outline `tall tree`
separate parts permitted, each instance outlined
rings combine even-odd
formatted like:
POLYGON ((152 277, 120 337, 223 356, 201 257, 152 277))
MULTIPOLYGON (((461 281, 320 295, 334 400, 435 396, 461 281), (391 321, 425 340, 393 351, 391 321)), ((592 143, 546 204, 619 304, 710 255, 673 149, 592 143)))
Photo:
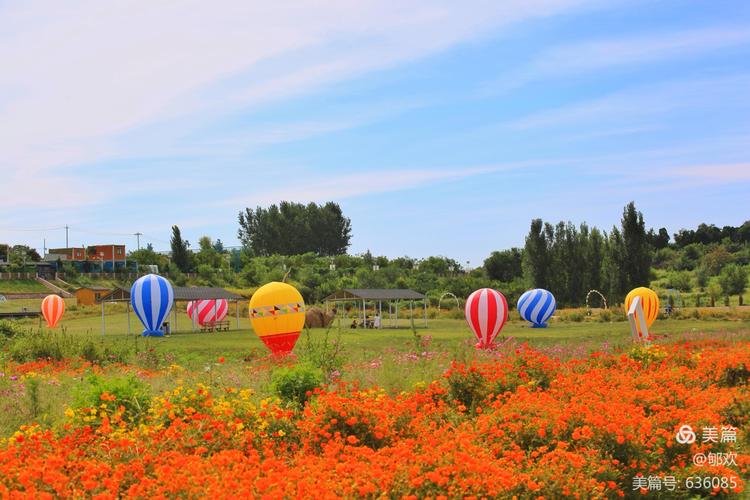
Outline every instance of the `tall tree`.
POLYGON ((630 202, 623 210, 622 225, 622 233, 625 250, 625 254, 622 263, 626 279, 626 285, 631 288, 649 285, 649 278, 652 255, 650 246, 648 242, 642 213, 636 210, 634 202, 630 202))
POLYGON ((583 261, 586 269, 585 274, 586 291, 593 289, 601 291, 602 285, 603 264, 604 256, 606 249, 606 241, 600 230, 594 227, 590 232, 587 243, 586 254, 585 260, 583 261))
POLYGON ((248 252, 262 257, 275 254, 286 255, 296 255, 311 252, 324 256, 339 255, 345 253, 350 244, 351 234, 351 220, 344 216, 338 204, 329 202, 324 205, 282 202, 278 205, 272 205, 268 208, 258 207, 254 209, 247 208, 238 215, 239 225, 238 236, 248 252))
POLYGON ((725 296, 736 295, 740 296, 740 305, 742 305, 742 300, 741 296, 745 291, 747 286, 748 274, 745 268, 736 264, 729 264, 723 268, 719 276, 719 283, 725 296))
POLYGON ((550 266, 551 257, 548 246, 548 237, 553 231, 552 227, 548 224, 548 229, 544 224, 542 219, 534 219, 531 223, 530 229, 525 241, 523 263, 524 271, 527 276, 529 281, 533 286, 541 288, 549 288, 550 266))
POLYGON ((667 229, 663 227, 659 229, 658 233, 654 232, 653 228, 648 231, 647 235, 647 239, 652 248, 656 250, 666 248, 669 244, 670 237, 667 229))
POLYGON ((178 268, 181 272, 190 272, 190 256, 188 248, 189 245, 187 241, 182 239, 180 230, 178 226, 174 225, 172 228, 172 236, 170 241, 172 254, 172 261, 178 268))
POLYGON ((604 259, 603 270, 607 298, 609 303, 614 304, 621 302, 629 289, 626 272, 622 264, 625 260, 626 250, 622 234, 618 228, 614 227, 609 235, 604 259))
POLYGON ((512 248, 508 250, 498 251, 492 252, 490 256, 484 261, 484 267, 487 274, 490 279, 505 282, 509 282, 518 277, 522 276, 522 251, 518 248, 512 248))

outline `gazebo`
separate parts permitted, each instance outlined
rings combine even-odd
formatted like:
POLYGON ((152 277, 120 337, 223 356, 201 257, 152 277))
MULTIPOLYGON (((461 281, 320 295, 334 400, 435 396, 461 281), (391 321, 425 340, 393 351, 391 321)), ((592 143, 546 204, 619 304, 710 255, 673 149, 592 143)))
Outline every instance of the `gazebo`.
POLYGON ((425 328, 427 325, 427 299, 425 295, 409 289, 342 289, 328 296, 324 299, 327 312, 329 307, 329 302, 348 302, 356 304, 358 311, 361 305, 362 323, 365 326, 367 318, 367 304, 372 303, 374 307, 377 302, 377 313, 382 319, 382 306, 385 301, 388 305, 388 311, 391 327, 397 328, 399 306, 402 301, 409 301, 410 320, 414 319, 414 301, 423 301, 423 316, 425 328))
MULTIPOLYGON (((173 287, 174 295, 174 300, 172 309, 173 319, 170 331, 176 331, 178 312, 177 302, 188 302, 196 300, 202 300, 225 299, 229 302, 235 303, 237 329, 240 329, 239 302, 245 299, 241 296, 233 293, 219 287, 177 287, 173 287)), ((122 287, 117 287, 113 292, 101 298, 102 335, 105 335, 105 303, 120 302, 126 302, 127 318, 127 333, 131 334, 130 321, 130 290, 122 287)), ((196 324, 193 317, 192 324, 192 331, 196 331, 196 324)))

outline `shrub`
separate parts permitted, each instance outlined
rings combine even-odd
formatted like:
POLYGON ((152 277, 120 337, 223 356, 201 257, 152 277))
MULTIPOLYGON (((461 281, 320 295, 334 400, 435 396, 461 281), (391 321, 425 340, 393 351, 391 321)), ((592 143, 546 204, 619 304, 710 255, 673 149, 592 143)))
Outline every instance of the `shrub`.
POLYGON ((584 321, 585 317, 584 314, 578 311, 576 311, 569 314, 568 317, 569 320, 575 322, 580 322, 584 321))
POLYGON ((97 344, 90 338, 80 338, 75 336, 67 335, 64 330, 60 332, 30 331, 17 330, 16 335, 10 340, 9 353, 11 358, 18 362, 36 361, 40 359, 60 361, 66 358, 81 358, 94 364, 105 364, 109 362, 122 362, 127 359, 129 351, 128 347, 117 350, 97 344))
POLYGON ((340 341, 341 335, 341 331, 339 327, 336 339, 331 339, 330 334, 331 328, 330 325, 321 339, 314 339, 311 334, 309 329, 305 327, 304 342, 301 347, 300 359, 305 363, 321 370, 327 380, 334 379, 338 377, 343 366, 343 347, 340 341))
POLYGON ((310 395, 316 388, 320 388, 324 381, 324 375, 321 369, 309 364, 302 364, 294 366, 276 369, 272 376, 272 389, 276 395, 280 397, 285 402, 302 407, 307 401, 310 395))
POLYGON ((0 321, 0 337, 10 338, 23 333, 23 330, 16 324, 10 321, 0 321))
POLYGON ((747 385, 748 381, 750 378, 750 371, 743 363, 735 367, 729 367, 725 369, 718 384, 727 387, 736 387, 740 385, 747 385))
POLYGON ((150 403, 150 387, 131 374, 125 377, 111 378, 104 378, 94 375, 89 376, 83 384, 77 388, 76 393, 75 407, 80 409, 89 408, 103 408, 110 414, 120 411, 123 420, 131 422, 139 422, 146 416, 150 403))
POLYGON ((14 342, 10 346, 10 356, 14 361, 21 362, 33 361, 41 359, 46 359, 58 361, 65 357, 66 343, 68 339, 63 336, 49 333, 40 332, 31 333, 25 333, 15 338, 14 342))

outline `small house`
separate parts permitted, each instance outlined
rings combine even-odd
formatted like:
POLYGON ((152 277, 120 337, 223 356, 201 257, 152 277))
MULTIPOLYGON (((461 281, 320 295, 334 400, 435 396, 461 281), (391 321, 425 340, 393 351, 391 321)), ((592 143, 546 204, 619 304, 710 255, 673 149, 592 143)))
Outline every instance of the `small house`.
POLYGON ((74 292, 77 300, 77 305, 93 305, 98 304, 102 297, 108 294, 112 291, 111 288, 99 286, 88 286, 79 288, 74 292))

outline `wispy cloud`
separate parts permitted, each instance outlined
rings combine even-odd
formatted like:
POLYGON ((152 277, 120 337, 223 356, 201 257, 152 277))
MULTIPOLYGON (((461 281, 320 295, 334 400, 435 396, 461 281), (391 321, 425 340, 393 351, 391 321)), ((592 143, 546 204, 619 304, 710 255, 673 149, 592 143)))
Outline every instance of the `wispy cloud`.
POLYGON ((640 120, 646 117, 652 117, 679 110, 697 110, 709 108, 715 110, 721 107, 735 110, 750 104, 750 95, 745 90, 750 87, 750 74, 736 75, 697 79, 686 79, 641 86, 612 94, 530 114, 505 125, 518 130, 585 124, 594 124, 598 127, 608 121, 622 123, 636 118, 640 120))
POLYGON ((750 181, 750 162, 739 162, 741 163, 721 164, 709 164, 682 166, 668 169, 665 175, 675 179, 689 179, 697 183, 704 184, 724 184, 738 182, 745 182, 750 181))
POLYGON ((727 48, 750 45, 750 31, 747 27, 734 25, 687 30, 584 41, 550 48, 542 52, 524 66, 517 68, 497 80, 482 85, 482 93, 497 93, 511 90, 534 81, 574 76, 623 67, 696 57, 727 48))
POLYGON ((218 205, 239 206, 250 206, 276 203, 280 200, 302 202, 336 200, 426 187, 435 183, 453 181, 484 175, 494 174, 534 167, 546 166, 560 163, 556 161, 540 160, 502 164, 450 168, 385 170, 338 175, 322 180, 317 175, 315 178, 301 179, 288 183, 282 188, 251 192, 249 194, 222 201, 218 205))
POLYGON ((221 114, 314 90, 322 86, 415 59, 475 38, 497 28, 532 18, 558 13, 588 2, 581 0, 546 0, 532 4, 519 0, 500 3, 482 0, 467 3, 411 1, 317 2, 310 0, 288 3, 247 2, 227 0, 208 4, 201 1, 103 5, 80 0, 58 4, 41 0, 0 6, 0 66, 5 68, 0 77, 0 107, 4 116, 0 124, 0 171, 22 168, 30 175, 69 165, 130 152, 126 145, 116 144, 119 136, 138 127, 173 120, 175 127, 195 126, 221 114), (81 148, 71 153, 70 144, 81 148))

